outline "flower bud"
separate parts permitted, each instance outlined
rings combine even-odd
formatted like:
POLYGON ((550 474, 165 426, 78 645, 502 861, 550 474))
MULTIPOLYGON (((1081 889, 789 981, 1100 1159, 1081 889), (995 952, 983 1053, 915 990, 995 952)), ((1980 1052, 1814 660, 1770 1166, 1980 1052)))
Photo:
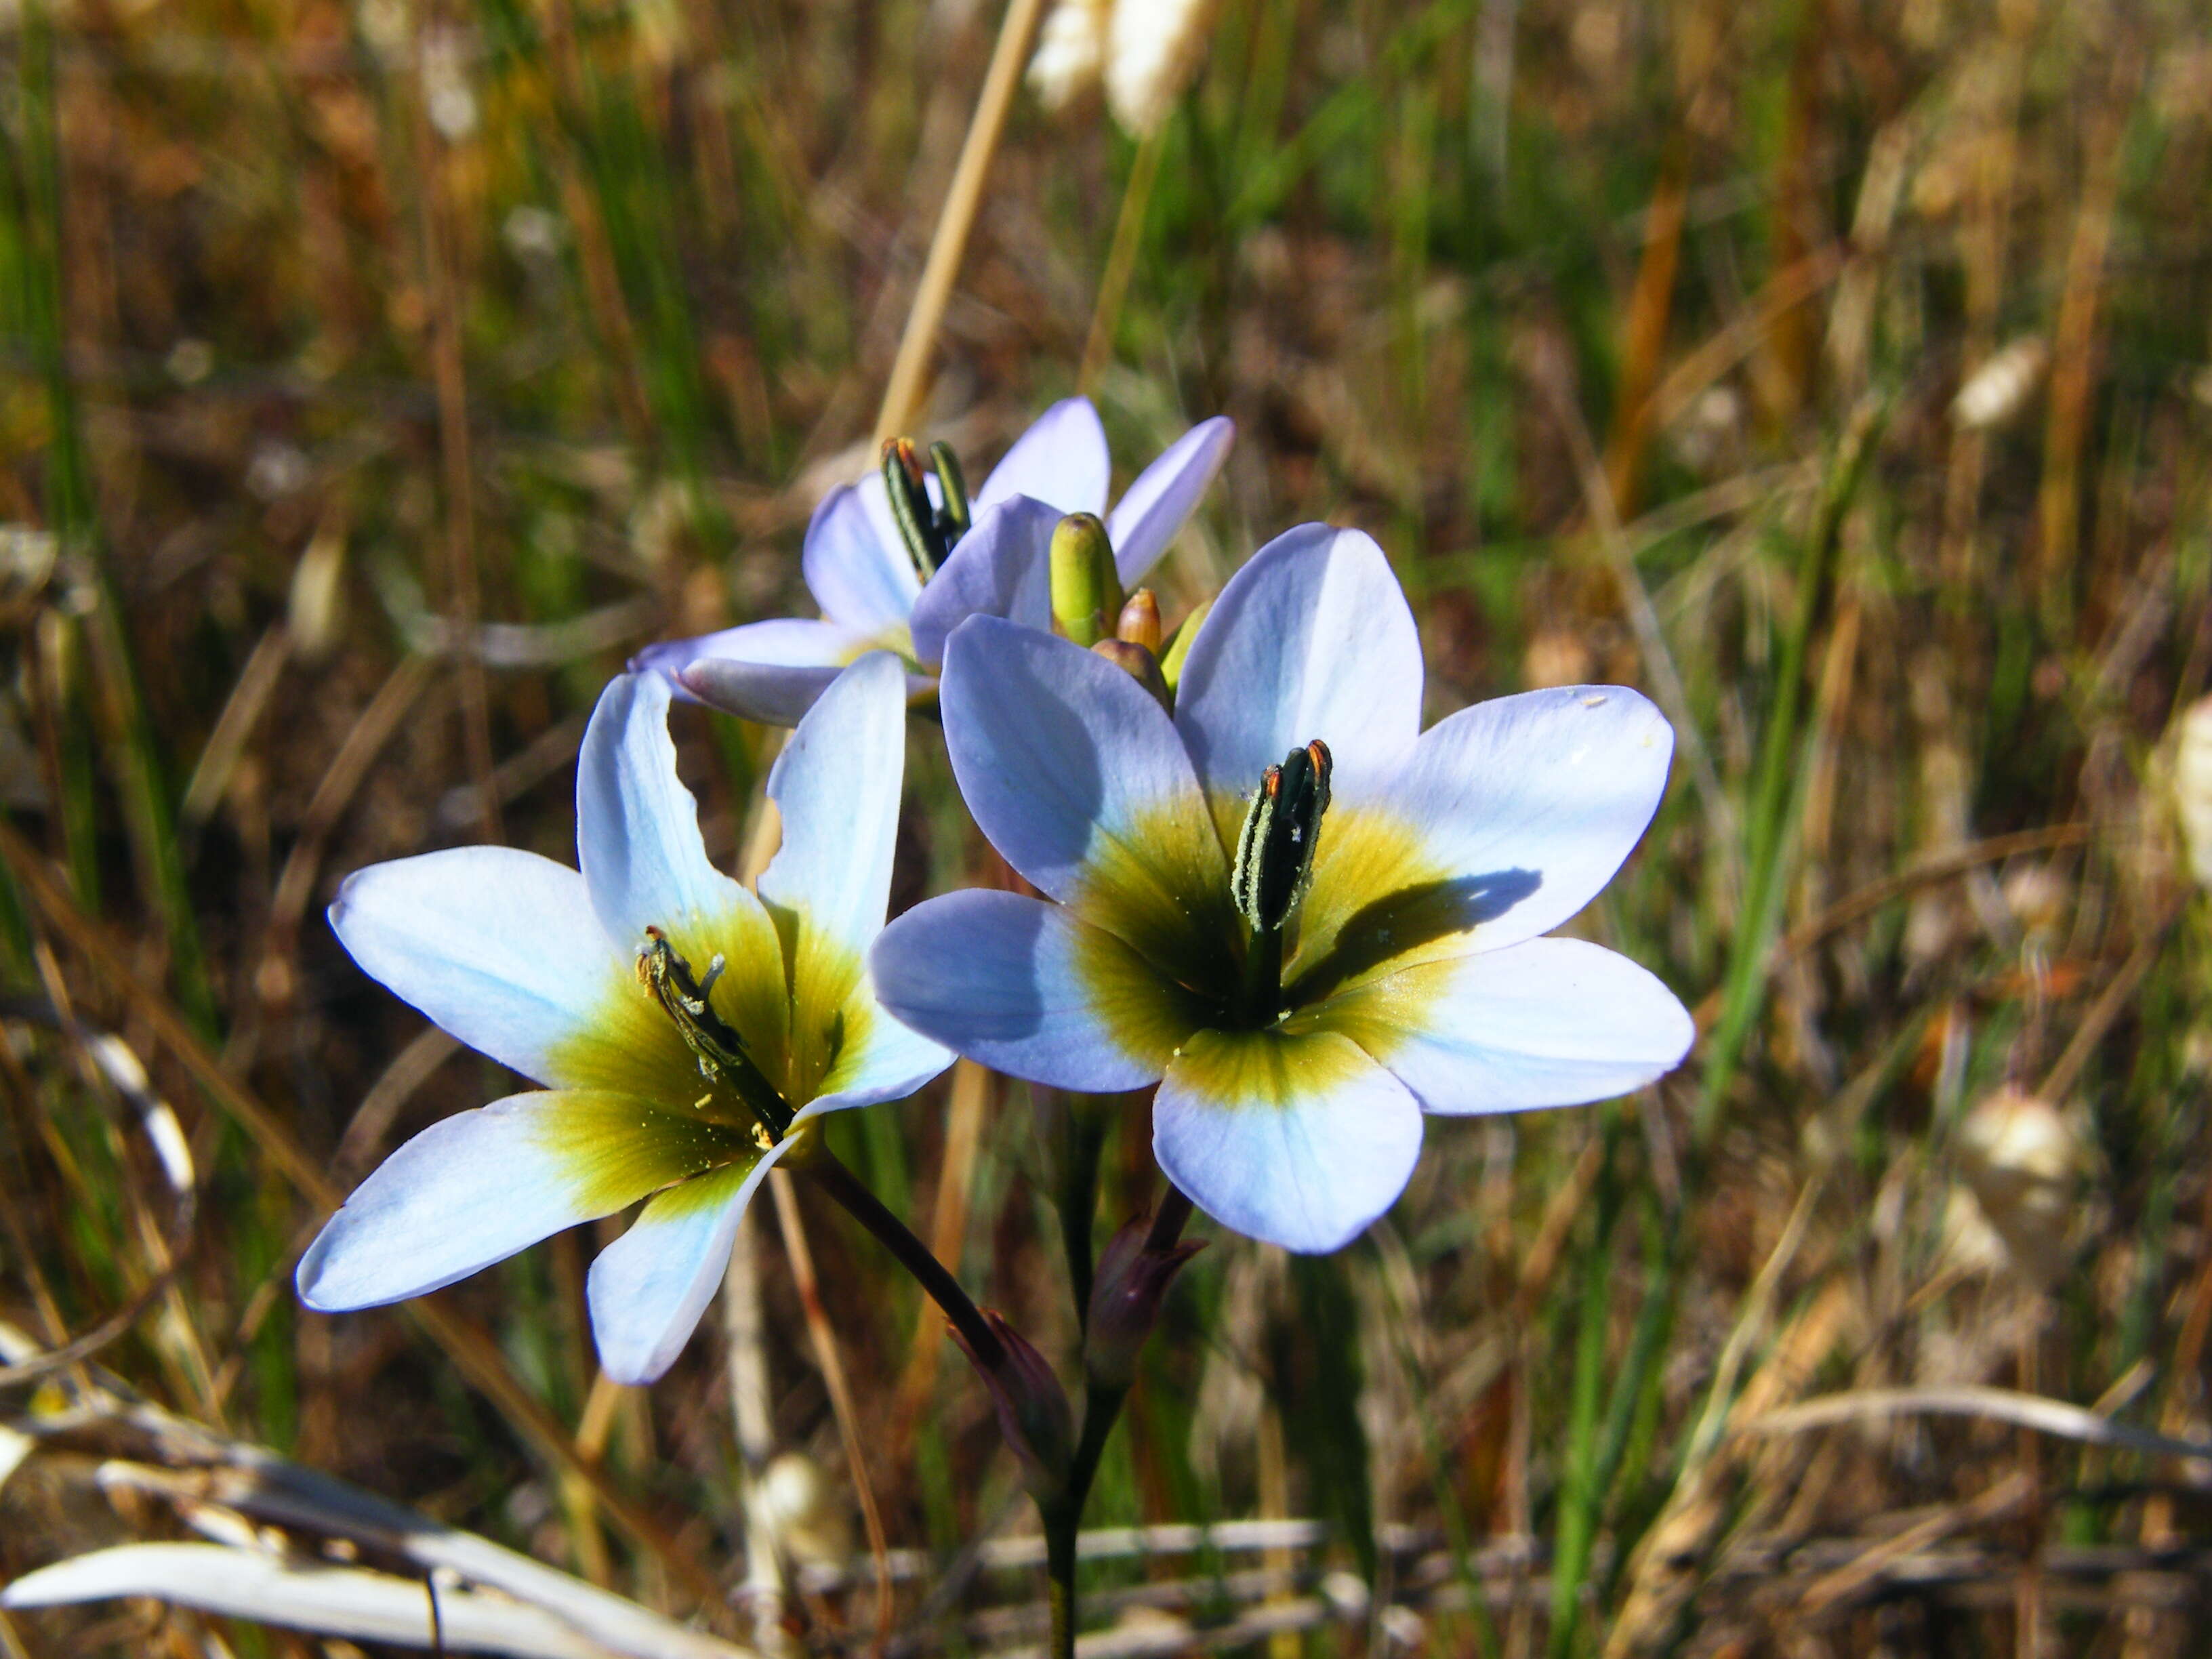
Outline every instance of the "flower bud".
POLYGON ((1102 639, 1091 647, 1094 653, 1116 664, 1137 679, 1164 707, 1172 711, 1172 696, 1161 673, 1158 660, 1146 647, 1119 639, 1102 639))
POLYGON ((1069 639, 1086 647, 1095 645, 1107 633, 1108 619, 1117 616, 1122 605, 1122 595, 1105 526, 1095 514, 1079 513, 1063 518, 1052 533, 1049 552, 1049 574, 1052 611, 1056 623, 1069 639))
POLYGON ((2065 1231, 2083 1151, 2075 1127, 2051 1104, 2008 1084, 1978 1103, 1961 1123, 1958 1140, 1961 1174, 2014 1266, 2033 1284, 2047 1286, 2061 1276, 2069 1257, 2065 1231))
POLYGON ((2171 775, 2173 800, 2192 875, 2200 884, 2212 888, 2212 695, 2197 700, 2177 720, 2171 775))
POLYGON ((1205 1240, 1186 1240, 1163 1249, 1147 1248, 1151 1217, 1136 1217, 1118 1231, 1103 1252, 1096 1271, 1086 1322, 1084 1354, 1086 1378, 1094 1389, 1126 1389, 1133 1382, 1139 1354, 1152 1329, 1168 1288, 1186 1262, 1204 1247, 1205 1240))
POLYGON ((1026 78, 1046 110, 1056 115, 1100 83, 1104 58, 1108 8, 1107 0, 1060 0, 1042 21, 1026 78))
POLYGON ((2005 426, 2025 407, 2049 362, 2049 351, 2041 338, 2027 335, 2006 344, 1984 361, 1964 382, 1950 405, 1953 421, 1959 428, 1986 431, 2005 426))
POLYGON ((1048 1363, 1000 1313, 986 1308, 981 1315, 1001 1344, 1002 1356, 995 1366, 986 1366, 956 1326, 951 1334, 974 1365, 989 1395, 1005 1440, 1020 1464, 1024 1486, 1042 1505, 1056 1500, 1064 1491, 1076 1443, 1073 1413, 1065 1392, 1048 1363))
POLYGON ((1122 606, 1114 631, 1117 639, 1140 646, 1156 657, 1161 647, 1163 636, 1161 617, 1158 600, 1151 589, 1140 586, 1122 606))
POLYGON ((344 536, 332 526, 318 530, 295 567, 288 595, 288 629, 294 653, 302 661, 313 663, 326 655, 336 640, 342 621, 343 579, 345 547, 344 536))
POLYGON ((842 1566, 853 1555, 849 1519, 838 1492, 827 1480, 818 1465, 803 1453, 793 1451, 777 1455, 761 1474, 754 1496, 757 1511, 783 1552, 802 1565, 842 1566))
POLYGON ((1210 598, 1193 610, 1180 625, 1161 660, 1162 675, 1171 693, 1176 690, 1192 645, 1213 603, 1210 598))
POLYGON ((1117 0, 1109 19, 1103 75, 1109 104, 1119 124, 1133 137, 1143 138, 1156 131, 1164 123, 1201 61, 1217 7, 1213 0, 1117 0))

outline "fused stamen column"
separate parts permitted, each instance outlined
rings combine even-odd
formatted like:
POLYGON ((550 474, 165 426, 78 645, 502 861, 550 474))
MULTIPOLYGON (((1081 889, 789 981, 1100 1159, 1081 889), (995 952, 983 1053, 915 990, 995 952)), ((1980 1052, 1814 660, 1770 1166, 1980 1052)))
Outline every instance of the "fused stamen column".
POLYGON ((883 450, 882 473, 893 518, 919 577, 927 583, 971 526, 971 512, 963 471, 951 447, 941 441, 932 444, 928 452, 940 486, 942 505, 931 501, 923 470, 912 440, 901 437, 887 441, 883 450))
POLYGON ((706 1080, 728 1088, 740 1098, 771 1137, 780 1139, 788 1127, 792 1115, 790 1105, 751 1058, 741 1035, 714 1010, 710 993, 725 964, 718 953, 702 980, 695 975, 689 963, 675 952, 661 928, 647 927, 646 944, 640 949, 637 968, 639 980, 672 1020, 706 1080))
POLYGON ((1250 1024, 1270 1024, 1279 1015, 1285 931, 1310 881, 1321 822, 1329 803, 1332 758, 1328 745, 1317 738, 1290 753, 1281 765, 1269 768, 1255 793, 1241 830, 1231 878, 1231 897, 1248 927, 1241 1013, 1250 1024))

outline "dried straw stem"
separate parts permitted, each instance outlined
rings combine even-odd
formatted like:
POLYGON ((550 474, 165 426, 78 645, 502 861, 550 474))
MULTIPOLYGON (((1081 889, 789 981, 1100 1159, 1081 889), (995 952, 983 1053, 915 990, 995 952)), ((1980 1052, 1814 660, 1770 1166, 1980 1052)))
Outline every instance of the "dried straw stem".
POLYGON ((919 404, 931 352, 975 216, 989 163, 996 150, 1042 9, 1042 0, 1010 0, 985 80, 936 228, 878 416, 874 441, 878 446, 908 424, 919 404))

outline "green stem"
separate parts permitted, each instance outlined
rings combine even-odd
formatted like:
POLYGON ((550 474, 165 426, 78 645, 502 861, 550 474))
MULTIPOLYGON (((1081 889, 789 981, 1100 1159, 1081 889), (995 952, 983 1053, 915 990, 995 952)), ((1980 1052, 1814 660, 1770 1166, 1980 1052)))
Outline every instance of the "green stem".
POLYGON ((1066 1094, 1061 1097, 1063 1133, 1057 1206, 1073 1305, 1079 1329, 1086 1324, 1096 1266, 1092 1235, 1099 1168, 1107 1126, 1107 1103, 1089 1095, 1066 1094))
POLYGON ((1595 1443, 1599 1422, 1607 1334, 1609 1319, 1610 1252, 1620 1208, 1620 1188, 1614 1175, 1614 1160, 1623 1127, 1617 1109, 1607 1109, 1604 1135, 1604 1152, 1596 1184, 1596 1223, 1583 1266, 1574 1371, 1571 1395, 1568 1457, 1554 1538, 1552 1621, 1547 1652, 1551 1659, 1562 1659, 1573 1650, 1581 1586, 1588 1569, 1601 1496, 1595 1443))
POLYGON ((1077 1631, 1075 1577, 1079 1509, 1072 1508, 1064 1511, 1046 1514, 1044 1528, 1047 1545, 1048 1596, 1050 1621, 1049 1659, 1073 1659, 1077 1631))
MULTIPOLYGON (((1073 1659, 1079 1619, 1076 1543, 1085 1508, 1109 1438, 1129 1390, 1125 1388, 1092 1389, 1086 1393, 1083 1423, 1063 1494, 1056 1503, 1039 1505, 1047 1542, 1052 1631, 1050 1659, 1073 1659)), ((1191 1200, 1170 1182, 1146 1236, 1147 1249, 1167 1249, 1175 1246, 1194 1209, 1191 1200)))
POLYGON ((980 1368, 995 1371, 1007 1358, 1002 1342, 950 1270, 826 1147, 817 1146, 798 1170, 874 1236, 916 1279, 959 1333, 980 1368))
POLYGON ((1171 1248, 1177 1243, 1194 1209, 1194 1201, 1170 1181, 1146 1236, 1146 1249, 1153 1250, 1164 1250, 1171 1248))

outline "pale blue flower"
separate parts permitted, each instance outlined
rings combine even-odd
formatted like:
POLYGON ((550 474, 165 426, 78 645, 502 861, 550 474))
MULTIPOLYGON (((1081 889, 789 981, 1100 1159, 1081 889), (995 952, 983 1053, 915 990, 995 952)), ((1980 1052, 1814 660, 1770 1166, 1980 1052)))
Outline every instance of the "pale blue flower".
POLYGON ((1336 1249, 1389 1206, 1411 1177, 1426 1113, 1474 1114, 1591 1102, 1638 1088, 1678 1064, 1693 1037, 1690 1016, 1661 981, 1627 958, 1585 941, 1542 937, 1586 906, 1636 844, 1661 799, 1672 754, 1671 727, 1644 696, 1617 686, 1542 690, 1471 707, 1421 732, 1423 672, 1414 620, 1381 551, 1365 535, 1308 525, 1265 547, 1227 586, 1192 643, 1172 715, 1127 672, 1064 640, 978 616, 951 638, 941 692, 945 738, 960 787, 980 827, 1010 864, 1047 896, 971 890, 927 901, 887 927, 872 957, 879 994, 890 1012, 945 1045, 1006 1073, 1073 1091, 1115 1092, 1155 1084, 1154 1150, 1166 1176, 1226 1226, 1300 1251, 1336 1249))
MULTIPOLYGON (((630 665, 668 675, 679 691, 742 718, 790 725, 843 666, 870 649, 890 649, 909 664, 909 693, 924 696, 933 684, 949 633, 970 614, 1001 616, 1036 629, 1050 626, 1048 555, 1051 531, 1063 515, 1085 512, 1105 517, 1122 584, 1133 588, 1172 543, 1224 463, 1234 434, 1231 422, 1217 416, 1189 429, 1148 466, 1107 514, 1111 465, 1103 426, 1086 398, 1056 403, 1013 444, 974 497, 974 523, 934 572, 921 570, 900 532, 880 474, 831 491, 816 511, 805 537, 801 572, 822 613, 819 619, 776 618, 648 647, 630 665)), ((932 501, 942 503, 942 489, 933 473, 926 480, 932 501)))
POLYGON ((577 793, 580 872, 520 850, 487 846, 439 852, 369 867, 348 878, 330 912, 333 929, 364 969, 457 1037, 545 1086, 437 1122, 398 1149, 348 1199, 300 1262, 297 1287, 307 1305, 325 1313, 389 1304, 453 1283, 558 1231, 647 1200, 635 1223, 593 1263, 587 1298, 604 1369, 619 1382, 648 1382, 668 1368, 695 1327, 726 1266, 738 1218, 768 1168, 795 1144, 789 1133, 824 1113, 909 1096, 951 1061, 948 1052, 882 1014, 866 963, 886 912, 904 754, 904 675, 894 657, 872 653, 845 672, 816 702, 780 756, 768 786, 782 817, 783 844, 753 891, 709 864, 665 724, 669 690, 659 676, 619 676, 601 696, 581 747, 577 793), (687 1036, 671 1002, 688 986, 704 989, 687 1036))

